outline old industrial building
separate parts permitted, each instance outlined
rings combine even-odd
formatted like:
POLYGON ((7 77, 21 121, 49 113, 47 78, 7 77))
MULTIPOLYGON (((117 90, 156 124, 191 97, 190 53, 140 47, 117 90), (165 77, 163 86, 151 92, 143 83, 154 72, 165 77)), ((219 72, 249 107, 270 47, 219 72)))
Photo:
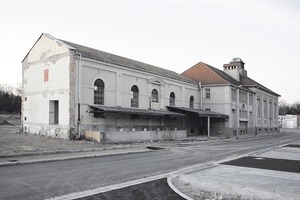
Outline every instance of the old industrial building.
POLYGON ((230 137, 239 133, 264 132, 275 131, 278 125, 277 120, 277 108, 278 95, 249 78, 244 69, 244 63, 240 60, 235 60, 229 64, 224 66, 224 72, 203 63, 199 63, 182 74, 177 73, 133 60, 56 38, 44 33, 39 37, 22 62, 22 85, 23 89, 22 100, 22 128, 24 132, 66 139, 77 138, 84 136, 102 142, 124 142, 183 138, 189 135, 214 135, 230 137))
POLYGON ((260 84, 247 76, 247 72, 245 69, 245 63, 239 58, 235 58, 228 64, 224 64, 223 71, 209 65, 201 62, 182 73, 186 77, 201 82, 202 86, 201 90, 203 99, 203 109, 222 113, 229 116, 229 120, 225 122, 224 127, 221 128, 213 127, 218 129, 217 132, 222 135, 233 135, 237 136, 247 134, 260 134, 274 132, 278 131, 278 99, 280 95, 260 84))

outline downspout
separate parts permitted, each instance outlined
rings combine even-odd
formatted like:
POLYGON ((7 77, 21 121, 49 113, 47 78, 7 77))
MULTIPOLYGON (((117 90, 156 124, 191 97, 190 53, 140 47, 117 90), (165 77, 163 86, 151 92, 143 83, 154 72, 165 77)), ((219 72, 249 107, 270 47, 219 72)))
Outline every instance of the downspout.
POLYGON ((202 93, 202 85, 200 81, 198 84, 200 92, 199 99, 200 97, 200 109, 204 108, 203 107, 202 93))
POLYGON ((77 84, 78 94, 78 109, 77 114, 78 112, 77 121, 77 139, 80 139, 81 137, 81 111, 80 113, 81 106, 80 108, 81 100, 81 86, 80 88, 81 80, 81 54, 76 54, 79 55, 79 58, 77 70, 78 82, 77 81, 78 86, 77 84))
POLYGON ((210 125, 210 116, 208 116, 207 119, 207 125, 208 127, 207 132, 207 136, 209 140, 210 138, 210 130, 211 132, 210 128, 211 130, 210 125))

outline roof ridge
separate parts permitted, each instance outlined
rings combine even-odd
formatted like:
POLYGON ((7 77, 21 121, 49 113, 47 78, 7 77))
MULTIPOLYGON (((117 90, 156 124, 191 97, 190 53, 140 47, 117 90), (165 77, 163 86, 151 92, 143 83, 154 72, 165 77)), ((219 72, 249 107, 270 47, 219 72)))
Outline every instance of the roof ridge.
MULTIPOLYGON (((266 90, 270 92, 279 96, 281 96, 272 90, 263 85, 251 78, 250 77, 241 75, 241 77, 250 79, 250 80, 256 84, 257 84, 257 86, 261 87, 261 88, 266 90)), ((247 86, 252 86, 250 85, 244 85, 247 86)))
POLYGON ((69 45, 80 52, 87 57, 102 61, 108 62, 112 64, 116 64, 133 69, 142 71, 154 74, 181 81, 190 83, 191 84, 198 84, 197 82, 182 75, 174 71, 149 64, 129 58, 104 51, 94 48, 75 43, 67 41, 62 39, 57 39, 69 45), (95 54, 102 54, 101 58, 95 54), (88 53, 92 54, 94 55, 87 55, 88 53), (85 53, 87 54, 84 54, 84 50, 85 48, 85 53), (166 76, 167 73, 170 76, 166 76), (160 74, 164 72, 165 74, 160 74), (150 69, 152 68, 153 70, 150 69))
POLYGON ((219 77, 229 84, 231 83, 231 82, 225 79, 217 73, 213 70, 216 70, 223 74, 229 78, 233 80, 235 80, 227 74, 221 70, 217 68, 203 62, 199 62, 207 66, 209 69, 210 70, 219 77))

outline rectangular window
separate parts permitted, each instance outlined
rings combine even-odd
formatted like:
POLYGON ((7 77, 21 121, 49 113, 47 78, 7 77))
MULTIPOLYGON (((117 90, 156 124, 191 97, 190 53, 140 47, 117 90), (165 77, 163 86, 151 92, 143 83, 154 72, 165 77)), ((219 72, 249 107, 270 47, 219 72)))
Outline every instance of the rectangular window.
POLYGON ((49 78, 49 69, 45 69, 44 72, 44 82, 48 82, 49 78))
POLYGON ((249 113, 249 123, 250 127, 253 127, 253 118, 251 110, 249 113))
POLYGON ((247 93, 240 91, 239 92, 239 102, 241 103, 245 103, 246 105, 248 101, 247 98, 247 93))
POLYGON ((249 94, 249 105, 253 105, 253 95, 251 94, 249 94))
POLYGON ((272 106, 272 102, 270 100, 269 105, 269 118, 272 118, 272 110, 273 110, 272 106))
POLYGON ((231 89, 231 98, 233 102, 235 102, 237 97, 237 91, 235 89, 231 89))
POLYGON ((277 119, 277 112, 278 112, 277 108, 277 104, 275 102, 274 104, 273 110, 274 118, 275 119, 277 119))
POLYGON ((205 90, 205 97, 206 99, 210 99, 210 89, 208 88, 206 89, 205 90))
POLYGON ((234 109, 232 109, 232 126, 234 127, 238 126, 237 125, 236 119, 237 121, 237 115, 234 109))
POLYGON ((59 124, 59 101, 55 100, 51 101, 49 103, 49 124, 51 125, 55 124, 59 124))
POLYGON ((261 99, 258 98, 257 101, 257 117, 261 117, 261 99))
POLYGON ((264 114, 264 118, 267 118, 267 102, 265 99, 263 102, 264 112, 263 116, 264 114))

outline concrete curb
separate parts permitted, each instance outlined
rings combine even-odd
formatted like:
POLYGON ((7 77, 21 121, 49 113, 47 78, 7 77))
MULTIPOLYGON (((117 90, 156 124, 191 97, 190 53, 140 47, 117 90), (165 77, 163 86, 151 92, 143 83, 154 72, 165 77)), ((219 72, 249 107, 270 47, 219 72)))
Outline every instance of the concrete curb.
POLYGON ((67 156, 59 158, 40 159, 32 160, 27 160, 15 162, 6 162, 0 163, 0 167, 18 165, 27 164, 31 164, 43 162, 61 161, 66 160, 70 160, 84 158, 89 158, 100 157, 118 155, 131 154, 135 153, 139 153, 150 152, 154 150, 146 149, 147 148, 139 150, 131 151, 125 151, 121 152, 119 151, 106 153, 104 152, 100 154, 85 155, 77 156, 67 156))
POLYGON ((0 158, 11 158, 16 157, 31 156, 35 156, 50 155, 55 154, 72 153, 89 152, 104 151, 111 150, 128 149, 130 148, 113 148, 109 149, 101 148, 103 149, 98 148, 100 149, 83 149, 65 150, 50 151, 32 152, 17 153, 11 154, 0 154, 0 158))
POLYGON ((170 188, 176 193, 180 196, 187 200, 194 200, 188 196, 180 191, 173 185, 172 180, 174 177, 168 177, 167 180, 167 182, 170 188))

